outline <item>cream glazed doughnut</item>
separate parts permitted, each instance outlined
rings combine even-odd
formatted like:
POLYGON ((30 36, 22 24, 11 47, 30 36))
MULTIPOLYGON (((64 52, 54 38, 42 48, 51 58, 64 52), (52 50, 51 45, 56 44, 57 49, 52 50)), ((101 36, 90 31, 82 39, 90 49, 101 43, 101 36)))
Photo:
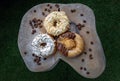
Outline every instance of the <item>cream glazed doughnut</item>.
POLYGON ((59 11, 53 11, 55 12, 50 12, 52 13, 48 14, 44 21, 44 26, 48 34, 55 36, 57 36, 65 32, 69 29, 69 21, 68 17, 67 17, 65 12, 63 11, 57 12, 59 11))
POLYGON ((55 42, 52 37, 47 34, 39 34, 33 39, 32 44, 32 49, 33 53, 37 55, 38 56, 46 57, 51 55, 55 53, 56 49, 55 48, 56 44, 55 46, 55 42))

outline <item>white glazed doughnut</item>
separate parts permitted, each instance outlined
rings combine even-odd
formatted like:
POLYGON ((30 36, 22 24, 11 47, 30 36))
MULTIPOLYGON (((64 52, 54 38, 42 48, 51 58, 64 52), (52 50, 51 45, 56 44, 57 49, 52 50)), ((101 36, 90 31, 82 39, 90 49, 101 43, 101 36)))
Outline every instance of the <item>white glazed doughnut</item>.
POLYGON ((55 51, 55 42, 52 37, 47 34, 39 34, 33 39, 32 43, 32 47, 33 53, 37 55, 38 56, 46 57, 54 53, 55 51))
POLYGON ((48 34, 49 33, 50 35, 57 36, 65 32, 69 29, 69 20, 64 11, 59 11, 61 12, 55 11, 53 12, 52 12, 45 18, 44 22, 44 26, 48 34))

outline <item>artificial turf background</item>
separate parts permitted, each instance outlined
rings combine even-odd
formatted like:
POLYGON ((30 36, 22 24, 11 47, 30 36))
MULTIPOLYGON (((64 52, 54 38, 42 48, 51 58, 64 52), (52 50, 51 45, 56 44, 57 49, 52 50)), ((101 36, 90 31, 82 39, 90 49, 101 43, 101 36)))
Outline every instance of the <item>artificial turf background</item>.
POLYGON ((3 0, 5 1, 0 1, 0 48, 0 81, 120 81, 120 49, 119 51, 120 45, 120 0, 60 0, 18 0, 3 0), (69 66, 69 65, 62 61, 60 61, 54 69, 50 71, 41 73, 40 72, 36 73, 30 72, 26 67, 21 57, 18 49, 17 42, 19 28, 21 21, 22 17, 26 12, 27 10, 36 5, 42 3, 47 3, 45 2, 58 3, 67 3, 65 4, 72 3, 82 3, 88 6, 93 9, 96 19, 96 23, 97 31, 102 43, 104 50, 106 58, 107 63, 106 68, 103 74, 99 77, 95 79, 87 79, 82 77, 69 66))

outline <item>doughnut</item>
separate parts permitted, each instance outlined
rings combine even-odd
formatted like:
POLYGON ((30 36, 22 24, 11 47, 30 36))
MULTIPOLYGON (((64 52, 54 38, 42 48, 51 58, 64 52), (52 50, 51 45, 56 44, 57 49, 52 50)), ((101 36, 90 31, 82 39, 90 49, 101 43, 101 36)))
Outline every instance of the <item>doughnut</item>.
POLYGON ((55 42, 52 37, 47 34, 39 34, 36 36, 35 37, 32 42, 32 49, 33 53, 37 55, 38 56, 46 57, 51 55, 55 53, 55 42))
POLYGON ((57 47, 58 51, 59 51, 64 55, 68 57, 75 57, 81 54, 84 48, 84 43, 82 38, 79 34, 71 32, 67 32, 59 36, 59 38, 57 40, 57 47))
POLYGON ((64 11, 59 11, 61 12, 55 11, 53 12, 52 12, 49 14, 47 16, 44 20, 44 23, 43 24, 48 34, 49 34, 53 36, 57 36, 65 32, 69 29, 69 20, 64 11))

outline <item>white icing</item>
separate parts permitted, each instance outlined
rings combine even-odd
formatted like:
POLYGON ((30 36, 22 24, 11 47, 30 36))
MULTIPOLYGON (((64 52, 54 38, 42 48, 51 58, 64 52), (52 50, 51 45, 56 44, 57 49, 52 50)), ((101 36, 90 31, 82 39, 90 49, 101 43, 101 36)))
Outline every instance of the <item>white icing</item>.
POLYGON ((43 56, 43 57, 51 55, 53 53, 55 46, 54 42, 50 36, 46 34, 39 34, 33 39, 32 44, 32 49, 33 53, 37 55, 38 56, 43 56), (44 47, 39 45, 42 43, 46 43, 46 45, 44 47))

